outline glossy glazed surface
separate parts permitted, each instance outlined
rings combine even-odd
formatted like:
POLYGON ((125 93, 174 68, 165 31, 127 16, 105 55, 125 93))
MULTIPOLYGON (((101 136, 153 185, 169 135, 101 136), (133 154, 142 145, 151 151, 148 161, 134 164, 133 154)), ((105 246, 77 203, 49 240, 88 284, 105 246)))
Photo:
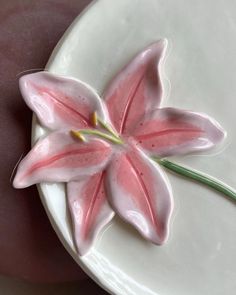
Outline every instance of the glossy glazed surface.
MULTIPOLYGON (((223 153, 210 157, 189 157, 182 161, 225 180, 230 184, 234 184, 233 175, 224 173, 234 165, 234 145, 231 121, 233 117, 232 102, 232 93, 235 86, 230 78, 234 71, 233 61, 230 65, 220 57, 225 55, 225 47, 220 45, 216 35, 213 39, 205 38, 207 34, 212 36, 211 25, 206 31, 204 25, 206 15, 202 12, 203 6, 189 6, 185 0, 178 3, 178 7, 184 7, 183 12, 180 8, 177 14, 172 14, 176 3, 167 0, 163 7, 158 1, 151 1, 147 7, 144 1, 139 1, 139 6, 133 14, 134 7, 125 1, 98 1, 81 20, 81 25, 76 23, 66 38, 66 42, 60 44, 49 64, 49 69, 59 74, 74 76, 90 84, 101 94, 104 90, 106 84, 111 78, 137 51, 158 38, 166 37, 172 41, 173 49, 169 57, 166 70, 172 86, 170 100, 172 105, 206 112, 220 120, 229 132, 232 142, 223 153), (179 21, 180 16, 182 26, 190 30, 177 30, 174 23, 179 21), (195 52, 196 59, 192 59, 194 47, 197 43, 202 50, 195 52), (124 19, 115 21, 111 16, 113 11, 124 19), (215 71, 219 66, 224 75, 219 78, 215 71), (107 47, 102 41, 106 37, 112 40, 107 47), (222 110, 222 94, 225 98, 224 105, 227 115, 222 110), (203 60, 205 72, 199 65, 199 60, 203 60), (77 33, 81 37, 78 43, 74 37, 77 33), (170 15, 168 21, 162 15, 170 15), (213 63, 212 55, 219 63, 213 63), (209 97, 214 97, 214 105, 209 97), (105 9, 106 17, 101 13, 105 9), (194 76, 185 74, 194 72, 194 76), (91 56, 97 57, 92 61, 91 56), (91 26, 82 26, 88 23, 91 26), (146 14, 150 16, 147 21, 146 14), (190 21, 189 15, 193 16, 190 21)), ((177 204, 173 226, 173 234, 170 241, 165 247, 157 248, 145 243, 136 235, 127 233, 129 228, 116 220, 106 231, 90 253, 78 262, 96 274, 97 279, 113 292, 119 294, 223 294, 221 293, 234 294, 234 283, 233 276, 235 269, 233 245, 234 245, 234 230, 231 225, 235 223, 235 206, 204 188, 185 182, 171 176, 171 181, 175 189, 175 200, 177 204), (185 285, 179 283, 183 277, 188 279, 185 285), (145 264, 145 276, 142 270, 145 264), (132 266, 127 261, 133 261, 132 266)), ((66 240, 67 246, 73 255, 73 247, 67 217, 63 185, 43 185, 43 199, 62 238, 66 240)), ((214 25, 226 40, 229 33, 219 20, 214 25)), ((215 14, 223 10, 230 14, 231 10, 219 4, 213 8, 215 14)), ((212 1, 203 4, 206 11, 212 10, 212 1)), ((234 42, 230 48, 227 61, 233 56, 234 42)), ((39 129, 37 135, 43 131, 39 129)))
POLYGON ((161 245, 168 240, 170 219, 173 209, 173 201, 172 192, 165 176, 157 163, 153 161, 152 156, 159 158, 208 150, 222 142, 226 134, 217 122, 206 115, 173 108, 161 108, 162 92, 162 78, 160 74, 160 66, 167 44, 167 40, 161 40, 144 49, 112 80, 102 99, 88 86, 79 81, 46 72, 25 75, 20 80, 21 93, 27 104, 35 113, 40 123, 51 131, 48 136, 40 138, 29 153, 20 161, 13 184, 17 188, 24 188, 33 184, 46 182, 55 183, 65 182, 67 186, 66 197, 68 201, 71 217, 73 221, 73 235, 79 255, 84 255, 89 251, 93 241, 103 228, 112 218, 115 212, 139 231, 143 237, 155 244, 161 245))

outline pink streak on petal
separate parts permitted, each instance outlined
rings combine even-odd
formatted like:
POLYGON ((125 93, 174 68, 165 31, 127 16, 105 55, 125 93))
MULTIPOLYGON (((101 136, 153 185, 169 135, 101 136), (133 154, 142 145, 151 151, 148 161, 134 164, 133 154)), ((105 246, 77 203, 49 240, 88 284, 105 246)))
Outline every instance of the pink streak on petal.
POLYGON ((167 240, 169 231, 169 222, 173 206, 172 195, 166 179, 158 165, 145 156, 142 152, 136 149, 133 149, 128 152, 121 152, 116 154, 116 155, 108 167, 108 178, 107 185, 109 193, 108 197, 109 197, 113 208, 124 220, 132 224, 147 239, 156 244, 162 244, 167 240))
MULTIPOLYGON (((94 217, 93 213, 95 212, 95 208, 96 202, 99 203, 103 199, 104 201, 105 197, 104 178, 105 172, 101 172, 97 177, 97 179, 96 186, 95 186, 93 194, 91 194, 91 186, 85 188, 83 192, 81 192, 87 195, 89 194, 91 198, 91 202, 88 205, 86 212, 87 212, 85 216, 85 222, 83 230, 84 239, 85 238, 88 236, 88 232, 89 228, 93 222, 94 217)), ((91 181, 95 181, 94 178, 96 177, 91 177, 94 179, 91 181)))
POLYGON ((88 164, 87 160, 89 160, 89 165, 92 165, 96 163, 98 159, 97 158, 97 154, 95 153, 102 152, 102 149, 93 148, 83 147, 78 148, 76 144, 75 145, 71 145, 57 154, 44 159, 34 164, 27 172, 24 176, 26 177, 33 173, 37 170, 48 167, 53 165, 53 168, 57 167, 58 168, 65 167, 69 164, 69 167, 72 168, 87 166, 88 164), (86 154, 91 154, 88 159, 87 157, 86 159, 86 154), (69 161, 70 157, 71 158, 70 163, 69 161))
POLYGON ((64 121, 68 121, 69 126, 74 126, 76 123, 78 126, 78 121, 80 118, 81 122, 81 127, 85 127, 91 125, 89 120, 89 116, 91 113, 88 105, 83 104, 78 102, 77 102, 76 106, 72 99, 59 92, 53 91, 44 87, 39 87, 36 85, 32 83, 31 85, 34 89, 37 94, 37 95, 42 96, 42 98, 46 101, 48 100, 47 104, 53 104, 54 112, 56 112, 60 118, 61 117, 64 121))
MULTIPOLYGON (((142 189, 146 204, 147 204, 148 211, 147 209, 147 215, 149 215, 152 223, 156 226, 157 229, 159 229, 159 225, 155 219, 155 215, 153 211, 153 208, 151 204, 151 197, 150 197, 148 189, 142 177, 143 176, 143 172, 140 172, 135 166, 131 159, 127 154, 126 157, 126 158, 128 162, 131 169, 133 169, 134 175, 136 176, 137 180, 140 185, 141 189, 142 189)), ((149 171, 143 167, 142 171, 145 171, 145 175, 148 177, 151 177, 151 175, 149 175, 149 171)))
POLYGON ((85 143, 79 141, 71 136, 69 131, 53 132, 46 137, 38 141, 34 147, 21 162, 18 167, 16 176, 14 180, 13 185, 18 188, 26 187, 35 183, 44 182, 66 182, 77 179, 82 176, 94 174, 105 166, 111 157, 112 150, 109 144, 101 140, 95 139, 85 143))
POLYGON ((82 255, 86 254, 91 247, 94 241, 99 233, 109 221, 113 218, 114 214, 107 201, 106 193, 104 183, 105 172, 103 171, 83 180, 76 182, 71 182, 67 184, 67 188, 68 202, 71 215, 74 227, 74 237, 79 254, 82 255))
POLYGON ((112 122, 117 131, 121 134, 124 133, 129 133, 130 128, 148 111, 160 105, 162 94, 162 85, 159 72, 161 60, 163 59, 164 54, 167 44, 167 40, 162 40, 156 43, 155 43, 148 47, 140 53, 115 77, 106 91, 104 95, 106 101, 109 114, 112 122))
MULTIPOLYGON (((130 92, 128 98, 127 96, 127 101, 123 112, 121 121, 120 132, 122 134, 124 132, 125 126, 127 122, 129 114, 130 116, 132 115, 131 112, 133 103, 136 98, 137 101, 137 105, 139 106, 133 115, 134 117, 138 115, 139 118, 141 116, 143 111, 142 109, 145 107, 143 99, 145 97, 142 95, 138 96, 138 93, 139 89, 141 93, 144 92, 143 79, 144 81, 144 75, 141 75, 141 76, 138 81, 134 81, 133 83, 138 85, 136 85, 136 86, 131 93, 130 92), (140 109, 140 104, 139 104, 140 102, 142 107, 140 109), (139 111, 139 115, 138 113, 139 111)), ((144 70, 144 67, 142 67, 138 70, 141 72, 145 71, 144 70)), ((130 81, 131 83, 132 84, 132 81, 130 81)))
POLYGON ((133 136, 141 147, 151 155, 164 156, 168 156, 194 152, 199 151, 206 150, 213 147, 224 139, 225 133, 218 123, 211 118, 205 115, 184 110, 180 110, 172 108, 165 108, 161 109, 157 109, 150 112, 136 126, 133 131, 133 136))
POLYGON ((96 111, 100 117, 104 119, 104 106, 97 94, 88 86, 78 80, 62 77, 46 72, 39 72, 32 74, 23 76, 20 80, 20 89, 23 97, 28 105, 36 114, 41 124, 52 130, 67 128, 87 128, 90 124, 90 117, 93 112, 96 111))

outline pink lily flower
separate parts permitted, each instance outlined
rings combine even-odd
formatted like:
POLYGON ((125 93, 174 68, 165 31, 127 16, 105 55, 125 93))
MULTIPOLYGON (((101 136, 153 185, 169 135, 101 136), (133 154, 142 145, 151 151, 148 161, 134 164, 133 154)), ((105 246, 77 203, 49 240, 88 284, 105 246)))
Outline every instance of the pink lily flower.
POLYGON ((39 182, 67 182, 67 196, 74 229, 74 237, 79 254, 84 255, 88 251, 99 232, 113 217, 115 212, 123 219, 134 226, 142 236, 155 244, 162 244, 168 239, 170 217, 173 209, 173 200, 170 186, 160 166, 152 160, 152 156, 164 157, 202 151, 212 148, 223 140, 225 133, 218 123, 206 115, 189 111, 172 108, 160 108, 163 90, 160 74, 160 66, 164 56, 167 43, 164 39, 146 48, 133 59, 110 83, 101 100, 94 90, 80 81, 70 78, 61 77, 45 72, 41 72, 24 76, 20 80, 20 90, 28 106, 35 112, 40 123, 52 131, 49 135, 38 140, 34 147, 20 163, 13 184, 17 188, 22 188, 39 182))

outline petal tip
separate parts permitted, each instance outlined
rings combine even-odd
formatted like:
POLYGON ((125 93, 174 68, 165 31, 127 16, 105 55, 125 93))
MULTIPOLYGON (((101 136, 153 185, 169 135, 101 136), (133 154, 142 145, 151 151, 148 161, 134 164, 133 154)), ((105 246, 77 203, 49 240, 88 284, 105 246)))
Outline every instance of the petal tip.
POLYGON ((160 59, 164 57, 168 46, 168 39, 164 38, 162 39, 161 39, 151 45, 150 47, 154 47, 152 48, 155 49, 158 51, 160 58, 160 59))
POLYGON ((30 99, 29 92, 30 83, 32 75, 36 75, 34 74, 29 74, 25 75, 19 78, 19 86, 20 92, 27 105, 31 108, 29 104, 30 99))
POLYGON ((90 250, 91 246, 85 245, 83 245, 79 244, 79 246, 77 241, 76 243, 76 249, 79 255, 80 256, 82 256, 80 257, 87 255, 90 250))
POLYGON ((164 39, 161 39, 157 42, 161 44, 162 48, 162 50, 166 50, 166 49, 168 45, 168 39, 166 38, 162 38, 164 39))
POLYGON ((25 75, 19 78, 19 87, 22 94, 23 94, 24 89, 25 89, 28 78, 29 75, 25 75))
POLYGON ((152 233, 148 238, 148 236, 144 236, 144 238, 148 240, 152 243, 156 245, 161 246, 167 243, 167 242, 169 238, 169 224, 166 224, 164 228, 163 227, 163 232, 159 233, 156 232, 156 231, 152 233))
POLYGON ((26 178, 28 177, 25 177, 24 172, 22 168, 22 167, 19 166, 18 168, 15 176, 12 183, 12 186, 17 189, 22 189, 30 186, 35 183, 29 181, 31 180, 26 178))
POLYGON ((41 72, 37 72, 29 74, 24 75, 19 78, 19 87, 22 94, 24 94, 25 89, 27 89, 29 85, 28 86, 29 82, 33 82, 33 81, 41 78, 41 80, 44 76, 48 76, 50 75, 49 73, 44 71, 39 71, 41 72))
POLYGON ((227 138, 227 131, 223 129, 224 128, 220 126, 219 129, 219 141, 222 142, 227 138))
POLYGON ((211 138, 213 145, 219 145, 223 143, 227 136, 227 133, 225 129, 216 121, 212 119, 211 122, 212 124, 215 128, 212 129, 211 138))
POLYGON ((91 234, 91 235, 88 239, 84 239, 76 234, 75 235, 75 244, 76 250, 79 255, 80 256, 84 256, 88 254, 90 254, 89 253, 93 247, 96 241, 98 236, 100 235, 103 230, 104 227, 112 220, 115 215, 116 214, 112 211, 109 215, 104 221, 100 223, 98 227, 95 231, 95 232, 91 234))
POLYGON ((14 179, 12 183, 13 187, 17 189, 25 188, 27 186, 23 183, 25 182, 22 182, 20 177, 19 174, 16 174, 14 179))

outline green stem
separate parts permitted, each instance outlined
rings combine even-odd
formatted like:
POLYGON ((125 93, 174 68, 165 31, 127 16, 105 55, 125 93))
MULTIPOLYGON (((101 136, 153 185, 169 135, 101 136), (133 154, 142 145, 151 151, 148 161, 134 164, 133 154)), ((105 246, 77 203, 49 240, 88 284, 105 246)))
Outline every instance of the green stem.
POLYGON ((106 139, 116 144, 121 144, 124 142, 121 139, 112 135, 110 135, 106 133, 104 133, 98 130, 87 129, 83 129, 85 130, 81 130, 77 132, 80 134, 95 135, 102 138, 106 139))
POLYGON ((236 191, 217 180, 211 177, 199 172, 190 169, 177 164, 165 159, 161 159, 153 156, 153 160, 157 162, 157 163, 174 172, 187 178, 188 178, 192 179, 209 187, 217 191, 222 193, 233 200, 236 201, 236 191))

